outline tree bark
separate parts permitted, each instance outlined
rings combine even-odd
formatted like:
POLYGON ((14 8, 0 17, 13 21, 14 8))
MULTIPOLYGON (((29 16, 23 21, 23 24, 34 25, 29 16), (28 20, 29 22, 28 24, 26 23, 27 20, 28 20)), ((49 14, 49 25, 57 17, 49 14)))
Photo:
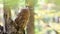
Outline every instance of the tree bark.
POLYGON ((30 16, 29 21, 27 25, 27 34, 35 34, 34 29, 34 7, 35 3, 33 2, 36 0, 25 0, 26 2, 26 6, 29 8, 30 12, 30 16))
POLYGON ((30 9, 30 16, 29 21, 27 27, 27 34, 35 34, 34 31, 34 9, 30 9))
POLYGON ((9 6, 5 5, 4 6, 3 10, 4 8, 4 14, 5 26, 5 32, 8 32, 9 30, 8 26, 10 26, 9 23, 10 25, 10 20, 9 20, 11 17, 11 10, 9 6))
POLYGON ((4 4, 3 11, 4 9, 4 18, 5 22, 5 26, 4 30, 5 28, 4 34, 7 33, 7 34, 11 34, 11 33, 16 31, 15 27, 14 29, 13 20, 11 18, 11 8, 7 5, 4 4))

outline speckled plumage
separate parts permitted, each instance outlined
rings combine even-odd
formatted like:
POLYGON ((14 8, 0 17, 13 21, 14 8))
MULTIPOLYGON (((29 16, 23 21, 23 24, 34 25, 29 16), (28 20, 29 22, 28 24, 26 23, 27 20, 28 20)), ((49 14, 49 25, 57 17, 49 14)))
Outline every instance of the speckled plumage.
POLYGON ((22 9, 21 11, 17 16, 15 20, 15 22, 17 25, 16 30, 17 28, 17 32, 18 31, 22 30, 23 31, 28 22, 30 15, 29 9, 22 9))

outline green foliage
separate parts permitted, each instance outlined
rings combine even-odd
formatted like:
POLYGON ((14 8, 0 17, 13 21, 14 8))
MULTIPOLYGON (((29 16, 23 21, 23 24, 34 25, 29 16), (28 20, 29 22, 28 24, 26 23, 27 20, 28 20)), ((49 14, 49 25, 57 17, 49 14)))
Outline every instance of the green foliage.
POLYGON ((20 0, 20 6, 23 7, 25 6, 25 0, 20 0))
POLYGON ((60 0, 55 0, 55 3, 58 5, 60 5, 60 0))
POLYGON ((18 4, 19 2, 19 0, 4 0, 5 5, 12 7, 18 4))
POLYGON ((26 5, 33 7, 36 5, 37 1, 38 0, 24 0, 26 1, 26 5))
POLYGON ((0 0, 1 3, 3 0, 0 0))
POLYGON ((48 3, 49 0, 44 0, 45 3, 48 3))

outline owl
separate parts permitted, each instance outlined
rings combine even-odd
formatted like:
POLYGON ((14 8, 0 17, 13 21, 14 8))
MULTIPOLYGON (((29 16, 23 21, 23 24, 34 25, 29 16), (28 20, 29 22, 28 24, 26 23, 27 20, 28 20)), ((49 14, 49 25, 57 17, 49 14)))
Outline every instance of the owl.
POLYGON ((14 28, 16 28, 18 32, 19 30, 23 31, 27 24, 29 20, 30 14, 29 9, 25 8, 21 10, 21 11, 17 16, 15 20, 15 23, 18 25, 14 28))

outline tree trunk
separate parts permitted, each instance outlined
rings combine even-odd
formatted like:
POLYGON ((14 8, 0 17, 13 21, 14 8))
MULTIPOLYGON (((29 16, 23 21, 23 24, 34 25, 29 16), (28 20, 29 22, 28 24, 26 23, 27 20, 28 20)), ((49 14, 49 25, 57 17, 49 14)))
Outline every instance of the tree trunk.
POLYGON ((11 18, 11 9, 8 5, 4 4, 3 11, 4 9, 4 15, 5 25, 5 29, 4 33, 11 34, 11 33, 16 31, 15 27, 14 29, 13 20, 11 18))
POLYGON ((9 30, 8 26, 10 22, 10 20, 9 20, 11 17, 11 10, 9 6, 5 5, 4 6, 3 10, 4 8, 4 14, 5 26, 5 32, 8 32, 9 30))
POLYGON ((30 16, 29 21, 27 25, 27 34, 35 34, 34 29, 34 8, 35 2, 34 1, 36 0, 26 0, 26 6, 29 8, 30 12, 30 16))
POLYGON ((34 0, 26 0, 26 5, 29 9, 30 11, 30 16, 29 21, 27 25, 27 34, 35 34, 34 29, 34 0))
POLYGON ((34 11, 33 13, 34 9, 30 9, 30 16, 29 21, 27 27, 27 34, 34 34, 34 11))

